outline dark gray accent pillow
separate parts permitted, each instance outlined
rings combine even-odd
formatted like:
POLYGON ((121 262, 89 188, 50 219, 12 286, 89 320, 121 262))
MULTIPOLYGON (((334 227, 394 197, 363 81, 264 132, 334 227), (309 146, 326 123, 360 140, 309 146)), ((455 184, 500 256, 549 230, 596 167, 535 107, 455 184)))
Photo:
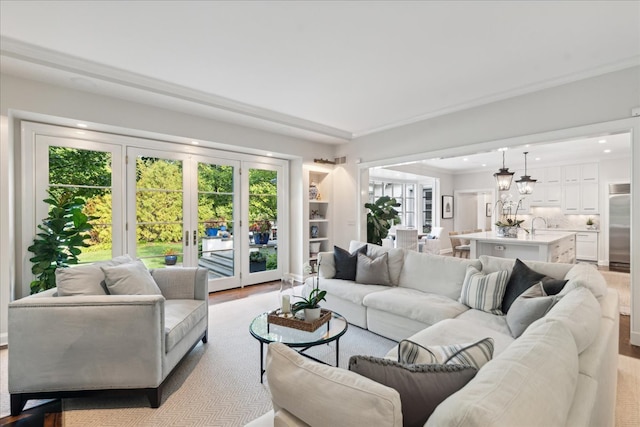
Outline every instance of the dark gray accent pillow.
POLYGON ((357 265, 355 281, 360 284, 384 285, 388 286, 392 285, 389 272, 388 263, 388 254, 385 253, 376 258, 371 258, 364 254, 360 253, 357 256, 357 265))
POLYGON ((567 282, 566 280, 559 280, 546 276, 531 269, 519 259, 516 259, 505 293, 502 303, 502 312, 507 314, 510 307, 517 297, 536 283, 543 281, 544 289, 547 295, 554 295, 560 292, 567 282))
POLYGON ((349 253, 348 251, 337 246, 334 246, 334 260, 336 273, 334 277, 336 279, 348 280, 355 281, 356 277, 357 261, 357 257, 358 253, 366 254, 367 246, 366 244, 352 253, 349 253))
POLYGON ((531 323, 545 316, 558 300, 557 296, 549 296, 545 293, 542 282, 538 282, 516 298, 506 316, 507 323, 513 337, 516 338, 522 334, 531 323))
POLYGON ((403 427, 423 426, 438 405, 448 397, 462 388, 476 375, 477 369, 473 367, 464 365, 444 365, 436 364, 404 365, 392 360, 366 356, 352 356, 349 361, 349 370, 394 389, 399 393, 402 405, 403 427))

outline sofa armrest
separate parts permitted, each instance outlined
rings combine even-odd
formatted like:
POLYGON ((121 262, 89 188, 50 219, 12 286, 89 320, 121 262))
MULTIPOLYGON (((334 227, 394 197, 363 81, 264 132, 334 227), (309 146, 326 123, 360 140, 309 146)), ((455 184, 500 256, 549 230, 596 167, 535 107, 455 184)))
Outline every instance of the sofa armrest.
POLYGON ((157 387, 162 381, 162 358, 164 354, 164 297, 160 295, 43 297, 34 295, 10 303, 8 310, 9 356, 9 391, 13 393, 120 388, 142 388, 157 387))
POLYGON ((166 299, 189 299, 206 300, 208 296, 207 269, 194 267, 187 267, 183 268, 164 268, 151 270, 151 274, 166 299))
POLYGON ((318 253, 319 273, 320 278, 332 278, 336 275, 334 254, 332 250, 331 252, 322 252, 318 253))

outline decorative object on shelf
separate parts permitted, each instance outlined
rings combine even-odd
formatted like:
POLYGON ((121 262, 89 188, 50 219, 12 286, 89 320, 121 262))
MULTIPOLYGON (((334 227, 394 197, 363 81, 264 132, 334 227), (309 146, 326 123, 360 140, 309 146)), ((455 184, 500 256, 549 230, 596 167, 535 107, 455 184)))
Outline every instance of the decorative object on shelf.
POLYGON ((590 217, 589 217, 586 222, 587 229, 591 230, 595 229, 595 225, 593 219, 590 217))
POLYGON ((309 245, 310 256, 313 258, 315 258, 318 254, 320 250, 321 243, 319 242, 310 242, 309 245))
POLYGON ((310 237, 313 238, 318 238, 319 232, 319 228, 317 225, 314 225, 310 226, 310 237))
POLYGON ((525 158, 525 173, 520 179, 516 181, 517 187, 518 185, 518 190, 521 195, 528 195, 532 194, 537 180, 533 179, 527 175, 527 156, 528 152, 524 152, 525 158))
MULTIPOLYGON (((517 215, 518 211, 522 204, 523 195, 520 197, 517 202, 513 201, 513 196, 510 194, 502 194, 500 198, 496 203, 495 211, 498 213, 499 217, 495 224, 496 226, 496 234, 500 237, 508 237, 513 238, 517 237, 518 231, 524 220, 518 220, 517 215)), ((529 232, 525 229, 527 233, 529 232)))
POLYGON ((367 242, 379 245, 382 245, 382 239, 386 238, 389 230, 393 222, 400 223, 399 213, 395 208, 400 206, 396 199, 388 196, 382 196, 373 203, 365 203, 364 207, 368 209, 367 216, 367 242))
POLYGON ((505 155, 506 147, 499 150, 502 151, 503 163, 503 167, 497 172, 493 175, 496 180, 498 187, 498 191, 506 191, 510 189, 511 184, 514 172, 509 172, 508 168, 505 168, 505 155))
POLYGON ((442 198, 442 219, 449 219, 453 218, 453 196, 447 195, 443 195, 442 198))
POLYGON ((164 251, 165 266, 166 265, 175 265, 177 261, 177 252, 174 248, 169 248, 164 251))
POLYGON ((324 219, 320 213, 319 214, 319 210, 311 210, 310 213, 310 219, 324 219))
POLYGON ((316 181, 311 181, 310 185, 309 186, 309 199, 312 200, 317 200, 319 192, 318 189, 317 184, 314 182, 316 181))

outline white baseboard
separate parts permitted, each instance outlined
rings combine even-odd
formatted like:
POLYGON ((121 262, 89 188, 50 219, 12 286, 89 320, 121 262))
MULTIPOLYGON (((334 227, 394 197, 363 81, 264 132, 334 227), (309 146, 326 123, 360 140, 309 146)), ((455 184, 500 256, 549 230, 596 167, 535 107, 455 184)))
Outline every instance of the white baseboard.
POLYGON ((4 346, 8 344, 8 333, 1 333, 0 336, 0 346, 4 346))
POLYGON ((630 335, 630 343, 635 346, 640 346, 640 333, 632 331, 630 335))

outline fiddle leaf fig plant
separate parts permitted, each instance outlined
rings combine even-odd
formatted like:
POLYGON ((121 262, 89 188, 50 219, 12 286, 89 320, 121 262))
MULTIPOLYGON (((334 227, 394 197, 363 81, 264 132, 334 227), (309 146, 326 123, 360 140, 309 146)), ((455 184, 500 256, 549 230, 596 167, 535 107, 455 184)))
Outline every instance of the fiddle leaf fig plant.
POLYGON ((363 206, 370 210, 367 214, 367 242, 379 245, 382 245, 382 239, 386 238, 391 225, 391 221, 400 222, 399 213, 394 208, 401 206, 395 199, 387 196, 382 196, 373 203, 367 203, 363 206))
POLYGON ((89 222, 96 218, 85 215, 82 211, 86 200, 75 196, 72 191, 55 192, 48 190, 49 197, 43 200, 49 205, 49 214, 37 227, 41 231, 36 234, 33 244, 27 249, 35 255, 29 260, 33 263, 31 271, 36 275, 36 280, 32 281, 30 285, 32 294, 56 287, 55 272, 57 268, 62 268, 78 263, 78 257, 81 253, 81 248, 90 246, 86 241, 90 236, 89 232, 94 228, 89 222))

